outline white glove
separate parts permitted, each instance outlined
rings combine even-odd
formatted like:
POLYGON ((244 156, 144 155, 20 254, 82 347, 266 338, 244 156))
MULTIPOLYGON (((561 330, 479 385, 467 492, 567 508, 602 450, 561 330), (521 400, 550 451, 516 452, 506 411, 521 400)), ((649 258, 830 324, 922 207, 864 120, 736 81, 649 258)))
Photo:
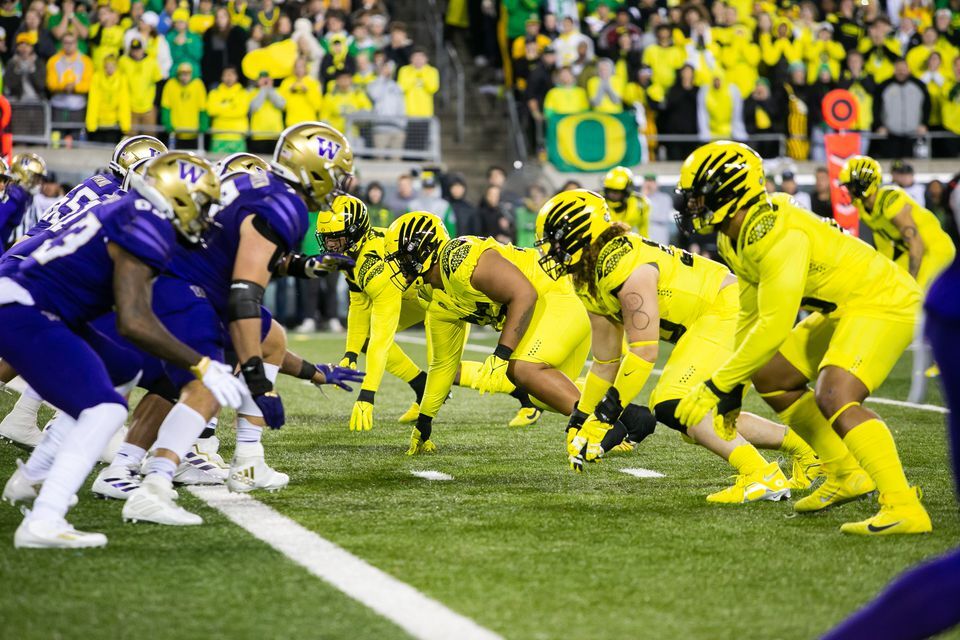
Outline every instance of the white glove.
POLYGON ((203 357, 199 363, 193 366, 191 370, 194 374, 211 392, 217 401, 222 407, 239 408, 245 393, 248 393, 244 382, 234 375, 232 368, 225 364, 212 360, 208 357, 203 357))

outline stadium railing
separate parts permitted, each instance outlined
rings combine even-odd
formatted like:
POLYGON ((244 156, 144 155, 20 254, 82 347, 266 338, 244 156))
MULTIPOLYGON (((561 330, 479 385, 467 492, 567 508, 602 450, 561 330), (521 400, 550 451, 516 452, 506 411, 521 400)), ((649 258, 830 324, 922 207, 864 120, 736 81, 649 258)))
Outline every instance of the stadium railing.
POLYGON ((429 162, 440 162, 441 156, 440 123, 438 118, 415 118, 409 117, 399 118, 373 115, 369 113, 360 112, 346 115, 346 135, 353 148, 354 156, 362 158, 400 160, 415 160, 429 162), (376 135, 379 131, 403 132, 403 143, 395 147, 376 146, 376 135))
POLYGON ((51 125, 52 121, 51 108, 48 102, 40 101, 18 101, 10 100, 12 116, 9 131, 13 136, 16 143, 47 146, 51 139, 51 125))

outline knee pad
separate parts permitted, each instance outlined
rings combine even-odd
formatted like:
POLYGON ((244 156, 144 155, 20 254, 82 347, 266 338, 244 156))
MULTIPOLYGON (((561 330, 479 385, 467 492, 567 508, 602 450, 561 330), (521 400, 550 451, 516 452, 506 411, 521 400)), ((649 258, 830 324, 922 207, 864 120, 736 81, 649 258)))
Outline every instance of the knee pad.
POLYGON ((629 404, 624 410, 620 418, 627 430, 627 435, 630 440, 634 442, 640 442, 654 432, 657 423, 657 419, 648 407, 633 404, 629 404))
POLYGON ((674 399, 661 402, 654 407, 654 411, 657 421, 672 429, 677 431, 684 435, 687 433, 687 428, 676 418, 675 414, 676 408, 679 403, 679 399, 674 399))

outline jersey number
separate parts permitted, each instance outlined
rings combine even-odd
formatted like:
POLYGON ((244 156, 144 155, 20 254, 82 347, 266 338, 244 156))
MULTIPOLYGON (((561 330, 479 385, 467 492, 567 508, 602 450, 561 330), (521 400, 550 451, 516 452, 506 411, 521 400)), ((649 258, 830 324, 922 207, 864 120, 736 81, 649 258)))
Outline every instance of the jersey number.
POLYGON ((693 266, 694 262, 694 256, 690 252, 670 246, 663 245, 647 238, 641 238, 642 242, 647 245, 659 249, 669 255, 674 257, 679 251, 679 259, 682 264, 686 266, 693 266))
POLYGON ((94 214, 90 214, 78 221, 63 234, 45 241, 37 249, 32 252, 31 256, 37 263, 42 265, 58 258, 72 254, 85 244, 98 233, 102 226, 100 221, 94 214))

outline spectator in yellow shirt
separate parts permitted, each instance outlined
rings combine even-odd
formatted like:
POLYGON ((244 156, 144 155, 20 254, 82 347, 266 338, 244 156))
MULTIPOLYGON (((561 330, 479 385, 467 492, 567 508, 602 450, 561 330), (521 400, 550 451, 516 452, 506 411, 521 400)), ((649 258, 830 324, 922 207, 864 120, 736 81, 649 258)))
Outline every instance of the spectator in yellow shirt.
POLYGON ((355 86, 365 90, 366 88, 377 76, 376 70, 371 60, 369 52, 365 51, 360 51, 355 58, 356 64, 356 70, 353 76, 353 83, 355 86))
POLYGON ((251 151, 255 153, 269 154, 273 152, 277 139, 284 128, 284 110, 286 102, 274 86, 268 71, 261 71, 256 87, 251 88, 249 92, 250 102, 250 122, 251 138, 249 146, 251 151))
POLYGON ((126 78, 129 86, 132 132, 154 134, 153 130, 145 127, 154 127, 157 123, 157 114, 155 105, 157 85, 162 79, 162 73, 156 59, 147 55, 142 42, 138 37, 131 41, 129 52, 118 61, 119 68, 126 78))
POLYGON ((432 117, 434 113, 434 94, 439 90, 439 74, 437 69, 427 63, 427 55, 422 48, 417 47, 413 51, 410 64, 399 68, 397 81, 405 95, 407 117, 432 117))
POLYGON ((211 129, 217 133, 212 133, 209 151, 217 153, 233 153, 246 151, 245 138, 249 128, 248 115, 250 104, 250 97, 239 81, 239 75, 235 67, 226 67, 223 71, 220 85, 209 92, 207 99, 207 112, 211 119, 211 129))
POLYGON ((351 113, 372 111, 372 104, 365 93, 352 85, 352 74, 344 69, 336 75, 334 88, 324 96, 321 112, 321 119, 335 128, 348 134, 346 127, 346 116, 351 113))
POLYGON ((544 102, 544 112, 546 116, 573 114, 588 111, 590 107, 587 92, 576 84, 576 80, 570 67, 562 67, 557 74, 557 85, 547 92, 544 102))
POLYGON ((684 63, 686 57, 683 49, 675 45, 672 39, 672 30, 669 24, 659 24, 655 31, 656 42, 645 49, 642 56, 642 63, 650 67, 653 71, 652 83, 660 87, 664 92, 674 84, 677 72, 684 63))
POLYGON ((615 65, 611 60, 603 58, 598 63, 596 76, 588 80, 587 87, 588 96, 592 110, 604 113, 622 113, 623 107, 624 81, 614 73, 615 65))
POLYGON ((77 36, 68 32, 62 39, 62 49, 47 61, 47 89, 51 95, 50 103, 52 111, 53 127, 58 128, 57 123, 69 123, 73 125, 79 125, 83 122, 85 109, 93 71, 92 59, 78 51, 77 36))
POLYGON ((188 27, 191 32, 201 36, 214 24, 215 18, 212 0, 199 0, 196 13, 190 16, 188 23, 188 27))
POLYGON ((126 29, 119 24, 119 15, 111 6, 101 6, 98 11, 99 22, 91 26, 89 40, 92 47, 92 59, 96 69, 102 69, 104 59, 109 55, 119 56, 123 46, 124 36, 126 29))
POLYGON ((323 100, 320 89, 320 82, 307 74, 308 67, 306 58, 300 57, 295 62, 293 75, 284 79, 279 88, 279 94, 285 101, 286 106, 285 121, 287 127, 301 122, 318 120, 323 100))
POLYGON ((177 148, 196 148, 199 131, 206 131, 209 126, 208 115, 206 111, 207 95, 205 87, 199 78, 194 78, 193 66, 188 62, 182 62, 178 65, 176 78, 172 78, 165 83, 161 98, 161 114, 163 125, 167 131, 174 134, 177 148))
POLYGON ((117 143, 120 139, 120 133, 129 134, 131 126, 130 92, 126 76, 118 70, 117 58, 113 55, 107 55, 103 61, 103 69, 93 73, 86 115, 86 128, 91 140, 102 142, 117 143))

